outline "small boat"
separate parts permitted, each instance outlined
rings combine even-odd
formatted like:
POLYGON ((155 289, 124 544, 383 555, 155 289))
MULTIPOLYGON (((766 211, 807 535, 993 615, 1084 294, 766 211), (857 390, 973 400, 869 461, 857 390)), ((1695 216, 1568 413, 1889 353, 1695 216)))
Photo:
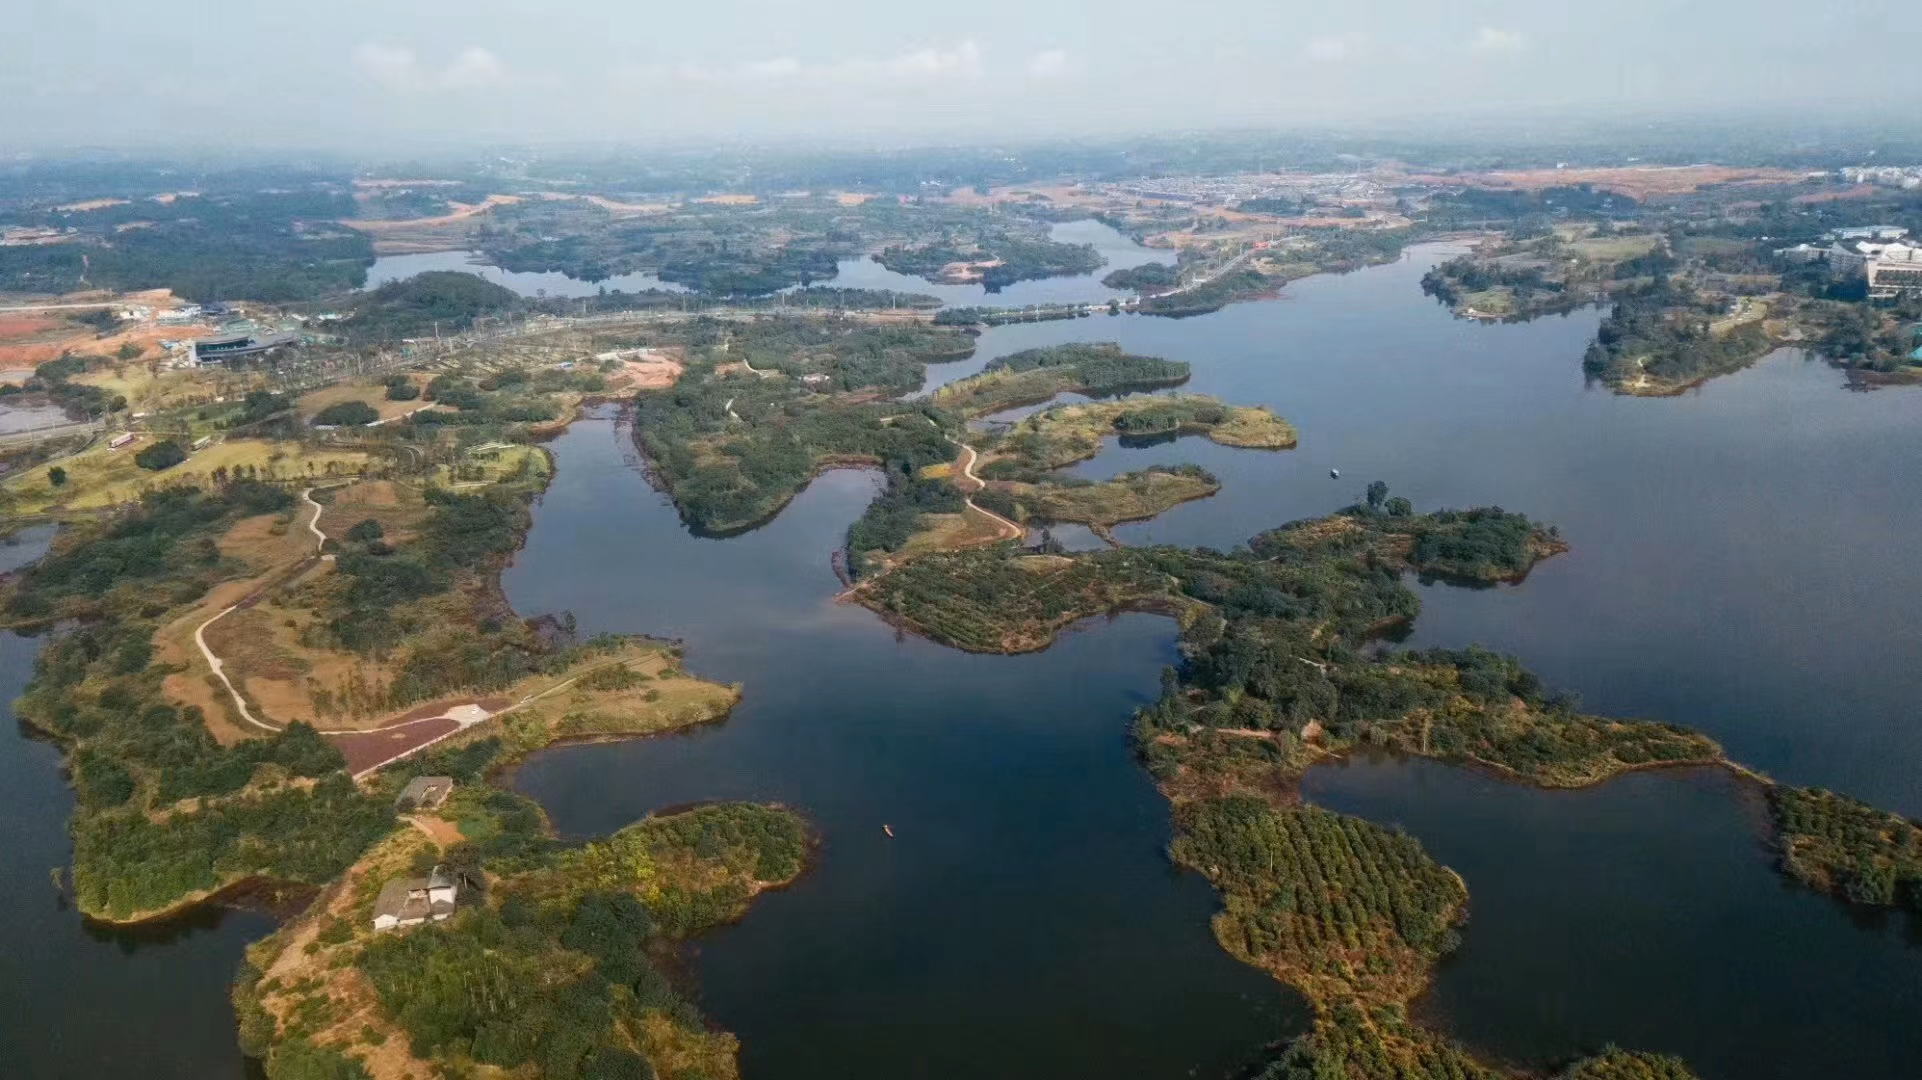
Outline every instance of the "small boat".
POLYGON ((1331 479, 1339 479, 1340 475, 1339 470, 1331 468, 1330 471, 1330 475, 1331 479))
POLYGON ((894 835, 890 825, 884 823, 883 828, 884 833, 891 839, 894 835))

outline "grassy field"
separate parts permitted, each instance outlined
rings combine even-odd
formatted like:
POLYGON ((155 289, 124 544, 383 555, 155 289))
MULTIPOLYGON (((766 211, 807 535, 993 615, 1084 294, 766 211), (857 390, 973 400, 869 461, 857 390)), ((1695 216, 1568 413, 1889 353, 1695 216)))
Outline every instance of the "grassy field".
MULTIPOLYGON (((380 419, 387 420, 404 415, 430 403, 418 398, 406 401, 391 401, 387 399, 385 385, 378 383, 343 382, 318 389, 302 395, 297 403, 297 410, 302 418, 310 422, 315 415, 327 407, 347 401, 361 401, 376 410, 380 419)), ((417 373, 412 376, 416 382, 424 386, 425 377, 417 373)))
POLYGON ((254 469, 264 479, 302 480, 354 474, 366 469, 373 458, 359 451, 322 449, 294 442, 241 439, 213 444, 171 468, 158 472, 140 469, 134 462, 135 453, 154 442, 150 436, 143 436, 130 445, 112 451, 103 441, 79 454, 28 469, 0 485, 7 513, 23 515, 93 511, 137 500, 144 491, 175 485, 210 486, 216 470, 254 469), (66 483, 56 488, 49 480, 49 469, 57 466, 66 472, 66 483))
POLYGON ((1253 449, 1285 449, 1295 447, 1298 435, 1292 425, 1265 408, 1232 406, 1202 395, 1136 395, 1121 400, 1058 406, 1020 420, 991 449, 989 457, 1013 458, 1032 468, 1056 469, 1097 455, 1105 439, 1126 435, 1201 434, 1222 445, 1253 449))
POLYGON ((1181 503, 1210 496, 1220 489, 1219 481, 1204 474, 1165 471, 1151 468, 1089 485, 1009 484, 1006 490, 1029 509, 1032 518, 1053 523, 1076 523, 1105 526, 1152 518, 1181 503))
POLYGON ((1660 236, 1650 234, 1625 236, 1593 236, 1568 243, 1568 250, 1584 259, 1597 262, 1621 262, 1647 254, 1661 245, 1660 236))

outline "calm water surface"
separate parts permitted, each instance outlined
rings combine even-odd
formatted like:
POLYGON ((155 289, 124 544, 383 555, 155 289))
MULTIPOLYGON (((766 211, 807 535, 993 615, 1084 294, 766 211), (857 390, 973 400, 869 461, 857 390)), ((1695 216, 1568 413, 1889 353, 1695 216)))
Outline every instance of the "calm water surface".
MULTIPOLYGON (((707 1010, 743 1038, 743 1068, 752 1077, 1216 1076, 1302 1022, 1293 997, 1212 944, 1209 889, 1166 864, 1167 809, 1126 753, 1125 724, 1172 656, 1173 626, 1147 615, 1100 622, 1031 657, 971 657, 896 636, 863 610, 833 603, 829 555, 875 488, 859 473, 824 476, 765 529, 726 541, 693 539, 636 471, 630 442, 606 418, 580 423, 556 444, 560 471, 506 587, 524 615, 572 609, 584 627, 684 636, 695 673, 745 684, 746 701, 727 723, 655 742, 559 748, 530 760, 517 779, 570 835, 602 834, 659 807, 712 798, 775 799, 802 810, 823 836, 810 874, 705 941, 697 965, 707 1010)), ((1194 363, 1192 389, 1273 407, 1301 428, 1301 447, 1285 453, 1231 451, 1198 439, 1107 452, 1077 470, 1094 477, 1160 462, 1199 461, 1224 478, 1222 494, 1117 532, 1125 541, 1231 546, 1263 528, 1344 506, 1375 478, 1424 507, 1497 503, 1558 523, 1576 547, 1515 587, 1476 591, 1425 587, 1416 644, 1486 643, 1515 653, 1595 710, 1699 726, 1756 767, 1922 815, 1922 729, 1913 703, 1922 699, 1921 559, 1922 394, 1843 392, 1838 374, 1789 352, 1675 400, 1624 400, 1583 384, 1578 361, 1598 317, 1589 311, 1515 327, 1456 322, 1418 293, 1431 248, 1393 266, 1294 284, 1283 299, 1178 322, 1123 316, 1000 328, 983 335, 977 357, 934 370, 944 382, 1020 347, 1100 339, 1194 363)), ((1688 1054, 1704 1077, 1913 1077, 1922 1054, 1922 959, 1901 920, 1862 920, 1772 873, 1754 805, 1717 774, 1642 774, 1582 793, 1537 793, 1426 764, 1373 763, 1311 773, 1308 794, 1332 807, 1405 824, 1469 881, 1474 917, 1424 1009, 1475 1047, 1522 1062, 1547 1061, 1612 1041, 1688 1054)), ((156 945, 94 939, 56 901, 46 873, 68 857, 62 821, 71 806, 50 747, 11 736, 0 747, 5 843, 0 846, 0 1058, 34 1076, 239 1076, 224 990, 245 941, 266 931, 264 919, 227 915, 156 945)), ((9 699, 28 676, 33 641, 0 638, 0 689, 9 699)))

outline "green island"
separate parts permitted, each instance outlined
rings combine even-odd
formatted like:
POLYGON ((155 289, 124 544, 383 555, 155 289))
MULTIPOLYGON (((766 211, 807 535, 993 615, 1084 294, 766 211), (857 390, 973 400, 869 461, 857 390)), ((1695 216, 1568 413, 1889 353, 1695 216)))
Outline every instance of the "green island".
POLYGON ((1065 392, 1096 396, 1178 385, 1190 378, 1188 364, 1126 353, 1117 344, 1068 344, 1013 353, 990 362, 979 374, 938 388, 929 398, 937 406, 975 417, 1047 401, 1065 392))
MULTIPOLYGON (((1419 600, 1401 579, 1408 573, 1473 583, 1520 581, 1536 563, 1567 548, 1554 531, 1501 508, 1421 514, 1376 483, 1366 501, 1330 517, 1282 526, 1229 553, 1158 547, 1039 555, 1010 545, 923 555, 861 583, 852 596, 906 630, 969 651, 1009 653, 1040 649, 1082 618, 1130 610, 1169 613, 1179 622, 1182 662, 1164 673, 1162 697, 1139 712, 1133 728, 1136 751, 1176 810, 1172 858, 1208 878, 1223 897, 1214 932, 1226 950, 1299 989, 1315 1009, 1315 1026, 1266 1065, 1262 1077, 1494 1077, 1504 1075, 1411 1019, 1406 1005, 1425 988, 1434 963, 1451 948, 1468 898, 1464 885, 1404 834, 1300 804, 1298 780, 1315 763, 1365 749, 1428 757, 1551 789, 1589 786, 1636 769, 1722 765, 1765 787, 1776 810, 1776 840, 1785 871, 1814 888, 1865 905, 1914 905, 1922 891, 1922 827, 1836 795, 1777 785, 1728 762, 1714 741, 1680 726, 1586 715, 1510 658, 1480 648, 1379 651, 1369 643, 1416 616, 1419 600)), ((1555 1074, 1570 1077, 1683 1077, 1689 1073, 1672 1058, 1613 1051, 1555 1074)))

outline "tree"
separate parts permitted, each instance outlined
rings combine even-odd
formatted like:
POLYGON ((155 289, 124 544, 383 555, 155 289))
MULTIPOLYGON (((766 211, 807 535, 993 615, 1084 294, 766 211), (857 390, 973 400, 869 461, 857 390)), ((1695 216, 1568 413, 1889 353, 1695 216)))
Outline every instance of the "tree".
POLYGON ((116 358, 122 361, 130 361, 142 355, 144 351, 143 347, 133 342, 129 341, 121 344, 115 352, 116 358))
POLYGON ((359 542, 378 540, 384 536, 383 526, 376 520, 371 518, 360 521, 349 529, 346 534, 348 539, 359 542))
POLYGON ((135 454, 134 459, 137 466, 150 471, 161 471, 176 465, 185 460, 187 456, 184 450, 173 440, 163 440, 147 447, 135 454))
POLYGON ((48 479, 51 485, 57 488, 65 485, 68 478, 66 471, 63 467, 57 465, 49 468, 48 473, 48 479))
POLYGON ((1366 490, 1366 501, 1370 508, 1379 510, 1387 498, 1388 488, 1385 482, 1378 480, 1369 484, 1366 490))
POLYGON ((323 409, 312 418, 315 425, 332 426, 364 426, 378 420, 378 413, 373 407, 362 401, 352 400, 335 403, 323 409))

